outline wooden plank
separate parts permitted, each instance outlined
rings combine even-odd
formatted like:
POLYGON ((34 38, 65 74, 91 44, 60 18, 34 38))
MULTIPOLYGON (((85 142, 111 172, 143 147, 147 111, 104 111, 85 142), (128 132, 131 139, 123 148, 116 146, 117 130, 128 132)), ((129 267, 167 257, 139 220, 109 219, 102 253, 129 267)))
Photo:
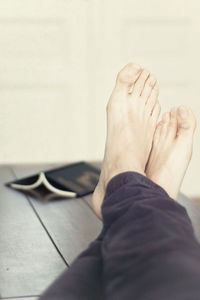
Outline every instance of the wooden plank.
MULTIPOLYGON (((91 217, 92 210, 85 209, 83 201, 81 199, 60 201, 46 205, 38 202, 33 199, 31 199, 34 206, 47 227, 57 246, 64 256, 66 260, 70 263, 76 256, 92 240, 101 228, 101 223, 94 214, 95 219, 91 217), (88 221, 86 217, 88 214, 90 221, 88 221), (61 237, 64 232, 64 239, 61 237), (77 221, 77 220, 79 220, 79 225, 77 221), (71 233, 69 229, 69 228, 71 228, 71 233)), ((186 208, 191 219, 194 227, 197 238, 200 240, 200 203, 197 202, 188 198, 180 193, 178 201, 186 208)), ((52 165, 47 167, 47 165, 36 165, 32 166, 15 167, 18 177, 32 174, 38 171, 59 166, 60 165, 52 165)), ((87 203, 91 208, 91 194, 82 198, 87 202, 87 203)), ((101 169, 101 163, 95 162, 91 163, 101 169)))
POLYGON ((88 204, 91 209, 92 209, 92 195, 88 195, 83 197, 84 201, 88 204))
POLYGON ((200 242, 200 203, 194 200, 190 199, 184 195, 180 193, 178 200, 179 203, 183 205, 186 209, 189 216, 192 222, 196 236, 199 242, 200 242))
POLYGON ((14 298, 9 298, 11 297, 7 298, 0 298, 2 300, 38 300, 39 295, 38 297, 27 297, 23 298, 25 297, 20 298, 22 297, 18 298, 20 297, 14 298))
MULTIPOLYGON (((87 195, 83 197, 84 200, 89 206, 92 210, 93 212, 92 205, 91 198, 92 200, 92 194, 88 195, 87 195)), ((102 164, 102 162, 98 161, 92 161, 91 163, 95 166, 93 167, 97 167, 96 168, 101 170, 102 164)))
POLYGON ((13 297, 27 297, 30 295, 39 295, 66 267, 64 262, 56 250, 44 229, 35 214, 29 203, 24 195, 16 191, 10 189, 4 186, 4 183, 13 180, 14 176, 10 167, 2 166, 0 169, 0 218, 1 222, 0 231, 0 292, 2 298, 13 297))
MULTIPOLYGON (((46 203, 42 203, 42 202, 30 197, 31 202, 38 215, 42 221, 45 227, 48 231, 52 239, 65 259, 69 264, 75 259, 79 253, 87 248, 89 243, 93 241, 98 235, 100 232, 102 227, 102 223, 96 216, 88 206, 82 198, 70 199, 63 199, 50 202, 46 203)), ((17 177, 18 178, 33 174, 36 170, 36 168, 45 170, 45 166, 39 167, 41 166, 27 166, 25 167, 15 166, 14 171, 17 177)))

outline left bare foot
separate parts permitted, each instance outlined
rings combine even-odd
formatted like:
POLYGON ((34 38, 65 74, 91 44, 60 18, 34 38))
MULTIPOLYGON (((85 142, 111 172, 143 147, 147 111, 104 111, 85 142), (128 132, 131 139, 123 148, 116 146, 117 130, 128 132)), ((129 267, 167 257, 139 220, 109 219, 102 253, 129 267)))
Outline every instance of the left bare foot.
POLYGON ((106 141, 103 165, 99 182, 93 194, 92 200, 93 208, 98 217, 102 219, 101 211, 101 207, 104 197, 106 187, 111 178, 120 173, 127 171, 134 171, 139 173, 145 175, 144 171, 151 150, 153 137, 160 111, 160 105, 158 102, 158 86, 155 77, 146 70, 142 70, 139 66, 133 63, 130 63, 121 70, 117 77, 116 85, 110 98, 107 107, 107 137, 106 141), (133 91, 131 93, 130 88, 134 85, 133 91))

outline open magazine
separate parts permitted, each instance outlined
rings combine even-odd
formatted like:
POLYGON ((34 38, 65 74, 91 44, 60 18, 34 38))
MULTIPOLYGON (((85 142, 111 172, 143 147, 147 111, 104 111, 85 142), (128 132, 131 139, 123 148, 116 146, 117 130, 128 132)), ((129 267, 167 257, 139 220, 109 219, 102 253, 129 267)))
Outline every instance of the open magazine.
POLYGON ((24 178, 13 181, 5 184, 12 188, 20 190, 26 192, 32 191, 38 188, 42 185, 44 187, 50 192, 56 195, 73 198, 74 197, 83 196, 93 192, 99 180, 100 170, 92 165, 85 162, 80 162, 72 164, 46 171, 42 171, 37 174, 24 178))

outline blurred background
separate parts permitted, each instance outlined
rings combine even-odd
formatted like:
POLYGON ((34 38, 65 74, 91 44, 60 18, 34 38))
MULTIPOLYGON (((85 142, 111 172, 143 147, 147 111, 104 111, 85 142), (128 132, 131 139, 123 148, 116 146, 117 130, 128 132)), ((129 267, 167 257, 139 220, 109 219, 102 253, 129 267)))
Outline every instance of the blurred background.
MULTIPOLYGON (((103 157, 106 128, 105 123, 106 118, 105 107, 114 84, 117 72, 128 62, 134 61, 151 70, 158 78, 160 85, 160 100, 163 112, 174 106, 182 104, 191 106, 196 113, 197 121, 200 117, 200 57, 200 43, 199 39, 200 25, 199 13, 200 1, 169 0, 167 1, 153 0, 36 0, 0 0, 0 164, 51 163, 64 163, 79 160, 101 160, 103 157)), ((195 138, 193 158, 181 191, 193 198, 200 198, 199 179, 200 155, 200 134, 198 126, 195 138)))

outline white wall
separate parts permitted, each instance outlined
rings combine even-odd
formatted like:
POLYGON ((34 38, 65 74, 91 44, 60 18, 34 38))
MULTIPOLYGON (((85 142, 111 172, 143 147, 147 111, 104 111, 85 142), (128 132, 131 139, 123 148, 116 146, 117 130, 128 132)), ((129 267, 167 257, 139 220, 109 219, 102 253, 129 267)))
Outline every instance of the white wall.
MULTIPOLYGON (((164 111, 175 105, 185 104, 191 106, 199 120, 200 104, 199 77, 200 62, 199 53, 200 48, 199 35, 200 28, 199 13, 200 5, 198 1, 171 0, 167 1, 153 0, 100 0, 0 0, 0 146, 0 163, 57 162, 63 162, 82 159, 91 160, 101 159, 103 155, 105 135, 105 107, 114 83, 117 72, 129 61, 135 61, 150 69, 159 79, 161 91, 160 100, 164 111)), ((199 182, 200 150, 199 127, 196 133, 193 159, 181 190, 190 196, 200 196, 199 182)))

